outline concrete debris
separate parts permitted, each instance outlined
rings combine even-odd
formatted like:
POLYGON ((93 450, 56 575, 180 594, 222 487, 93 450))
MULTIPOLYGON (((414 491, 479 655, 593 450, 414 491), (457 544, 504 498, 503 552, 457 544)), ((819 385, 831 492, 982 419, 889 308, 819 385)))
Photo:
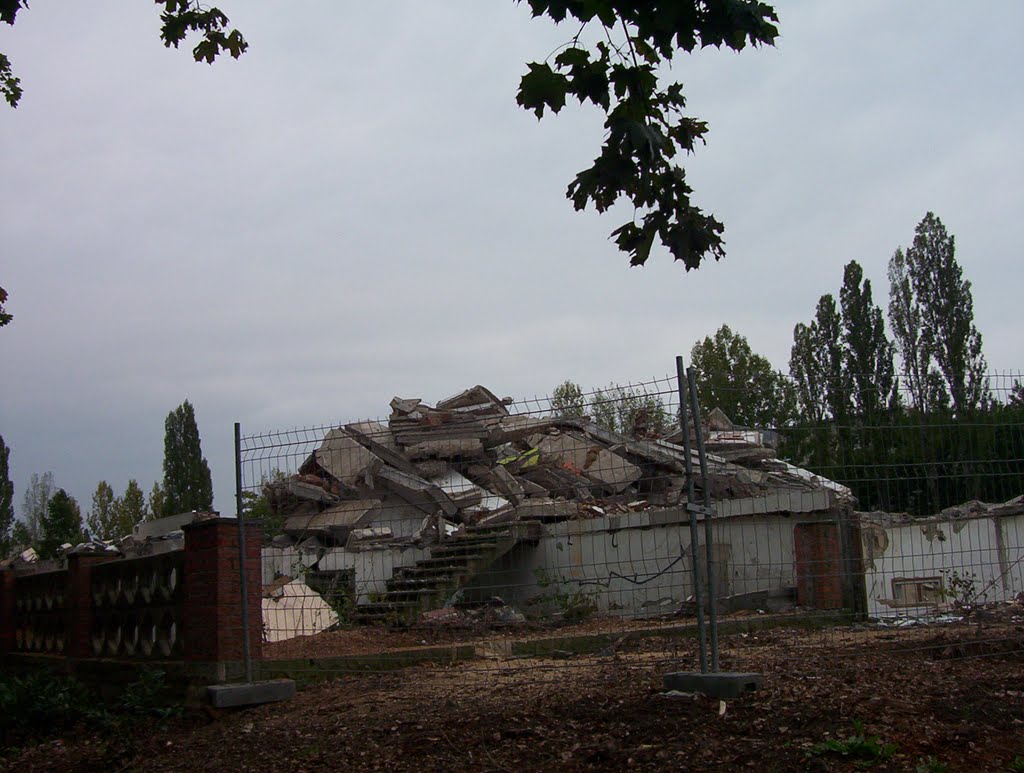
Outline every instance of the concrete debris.
POLYGON ((262 603, 262 615, 265 641, 271 643, 322 632, 338 624, 338 616, 320 595, 299 579, 293 579, 284 577, 264 588, 264 597, 262 603))
POLYGON ((346 540, 353 529, 373 519, 381 510, 381 501, 377 499, 362 499, 341 502, 315 514, 290 516, 284 523, 284 533, 298 537, 308 536, 327 537, 339 542, 346 540))
MULTIPOLYGON (((449 527, 528 521, 551 522, 569 519, 607 517, 646 509, 678 506, 685 492, 687 459, 680 432, 659 438, 644 430, 630 437, 604 428, 585 418, 508 413, 511 402, 478 385, 431 406, 418 398, 393 397, 388 422, 353 422, 327 431, 321 444, 292 477, 266 484, 263 491, 272 511, 284 518, 286 535, 297 541, 315 536, 324 547, 347 546, 354 551, 388 542, 422 546, 443 538, 449 527), (407 520, 410 506, 416 519, 387 533, 372 530, 390 523, 388 515, 401 507, 407 520)), ((713 410, 703 431, 707 439, 710 494, 717 500, 827 489, 838 500, 852 500, 849 489, 776 459, 774 433, 737 427, 719 410, 713 410)), ((690 452, 693 467, 697 468, 696 450, 690 452)))
POLYGON ((90 555, 105 554, 122 555, 120 548, 112 541, 106 541, 95 539, 77 544, 73 547, 69 546, 62 551, 66 555, 74 554, 77 555, 90 555))
POLYGON ((315 454, 315 458, 320 467, 343 484, 353 486, 360 482, 370 482, 374 473, 383 465, 383 461, 359 442, 342 427, 330 431, 315 454))
POLYGON ((359 551, 375 545, 382 542, 389 542, 394 539, 393 529, 386 527, 378 527, 354 529, 350 532, 346 545, 347 549, 353 551, 359 551))

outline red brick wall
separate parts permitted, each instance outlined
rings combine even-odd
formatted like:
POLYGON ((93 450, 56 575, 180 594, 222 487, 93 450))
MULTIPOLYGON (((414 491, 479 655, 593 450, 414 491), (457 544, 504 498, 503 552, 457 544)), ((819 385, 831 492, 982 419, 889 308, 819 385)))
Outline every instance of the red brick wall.
POLYGON ((14 651, 15 629, 15 578, 12 570, 0 570, 0 655, 14 651))
MULTIPOLYGON (((182 618, 185 658, 190 661, 213 662, 238 661, 243 659, 243 634, 240 595, 239 560, 237 523, 235 519, 218 518, 185 525, 184 607, 182 618)), ((261 555, 262 531, 259 525, 247 523, 245 561, 247 584, 250 652, 255 661, 261 657, 262 631, 261 608, 262 589, 261 555)))
POLYGON ((843 607, 842 576, 842 559, 838 526, 833 523, 804 523, 794 526, 795 573, 797 580, 797 601, 801 606, 820 609, 838 609, 843 607))
POLYGON ((90 638, 92 629, 93 602, 91 592, 91 569, 94 565, 111 560, 111 556, 70 554, 67 558, 67 588, 65 600, 65 653, 67 657, 84 658, 93 656, 90 638))

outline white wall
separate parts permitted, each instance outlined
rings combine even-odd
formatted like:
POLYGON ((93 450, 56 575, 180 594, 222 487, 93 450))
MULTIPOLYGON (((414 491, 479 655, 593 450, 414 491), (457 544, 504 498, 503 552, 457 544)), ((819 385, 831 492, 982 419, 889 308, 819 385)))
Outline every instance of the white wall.
MULTIPOLYGON (((520 545, 497 562, 492 570, 477 577, 463 592, 463 598, 483 600, 495 595, 514 605, 583 593, 603 613, 639 616, 672 611, 693 595, 693 566, 688 513, 677 508, 552 523, 536 546, 520 545)), ((759 497, 718 503, 713 531, 719 597, 760 591, 779 592, 795 587, 793 526, 804 521, 834 521, 827 492, 812 492, 797 498, 759 497), (769 510, 785 506, 786 512, 769 510)), ((429 556, 429 549, 396 546, 352 553, 342 548, 328 549, 316 567, 321 571, 354 570, 359 602, 386 590, 386 582, 396 570, 429 556)), ((295 549, 269 549, 264 550, 264 582, 271 580, 275 571, 292 576, 301 568, 295 549)), ((399 511, 387 511, 370 526, 394 525, 399 511)), ((697 534, 703 546, 704 526, 700 521, 697 534)), ((703 564, 704 547, 698 550, 698 562, 703 564)), ((301 562, 308 566, 316 556, 308 556, 301 562)), ((412 514, 401 513, 404 520, 413 521, 412 514)))
MULTIPOLYGON (((483 575, 465 591, 478 599, 498 594, 505 602, 521 605, 547 596, 559 604, 558 598, 583 593, 596 605, 599 612, 635 616, 671 611, 693 595, 693 565, 688 518, 680 511, 673 511, 675 516, 655 526, 640 514, 553 523, 536 547, 521 546, 498 562, 494 570, 483 575)), ((827 512, 790 517, 779 514, 722 518, 713 525, 718 596, 764 591, 779 592, 795 587, 793 525, 809 520, 833 520, 827 512)), ((699 523, 699 541, 703 547, 704 525, 699 523)), ((699 562, 703 564, 704 547, 698 549, 699 562)))
MULTIPOLYGON (((974 573, 974 585, 985 601, 1007 600, 1024 590, 1024 516, 937 520, 886 525, 864 523, 861 533, 869 611, 870 616, 881 617, 927 613, 936 610, 934 603, 911 607, 895 604, 893 579, 940 577, 948 591, 948 575, 954 570, 962 576, 974 573)), ((949 608, 948 599, 939 608, 949 608)))

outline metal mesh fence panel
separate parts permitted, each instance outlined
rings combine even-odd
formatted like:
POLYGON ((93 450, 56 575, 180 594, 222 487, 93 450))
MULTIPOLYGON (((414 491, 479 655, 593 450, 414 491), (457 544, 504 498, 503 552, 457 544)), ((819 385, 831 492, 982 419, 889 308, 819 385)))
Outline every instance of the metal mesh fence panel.
POLYGON ((723 669, 746 662, 783 662, 802 647, 823 647, 836 659, 869 647, 893 652, 926 650, 964 658, 1019 648, 1024 576, 1022 557, 1024 409, 1014 403, 1013 374, 989 378, 990 399, 970 415, 896 408, 871 420, 790 420, 775 427, 741 427, 703 399, 697 421, 680 430, 680 386, 675 376, 587 393, 565 384, 550 398, 514 402, 478 386, 435 404, 395 397, 388 417, 241 437, 242 498, 246 517, 263 521, 263 673, 303 677, 459 663, 460 672, 535 673, 539 680, 575 667, 698 668, 699 589, 714 586, 723 669), (697 496, 711 498, 710 531, 704 532, 705 513, 688 497, 688 459, 697 496), (706 475, 698 469, 697 440, 706 446, 706 475), (696 544, 691 522, 701 521, 696 544))

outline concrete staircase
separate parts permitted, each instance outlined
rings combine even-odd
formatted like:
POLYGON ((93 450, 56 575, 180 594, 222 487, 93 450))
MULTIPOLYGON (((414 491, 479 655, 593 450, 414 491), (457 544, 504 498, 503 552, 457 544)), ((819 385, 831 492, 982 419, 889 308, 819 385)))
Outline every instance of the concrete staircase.
POLYGON ((395 626, 405 626, 414 623, 422 612, 443 607, 456 592, 491 567, 499 559, 520 544, 536 545, 540 537, 542 526, 535 522, 518 522, 493 526, 468 527, 461 533, 433 547, 429 558, 420 560, 413 566, 399 568, 387 582, 387 591, 383 598, 369 603, 356 605, 355 622, 363 624, 383 624, 395 626))

